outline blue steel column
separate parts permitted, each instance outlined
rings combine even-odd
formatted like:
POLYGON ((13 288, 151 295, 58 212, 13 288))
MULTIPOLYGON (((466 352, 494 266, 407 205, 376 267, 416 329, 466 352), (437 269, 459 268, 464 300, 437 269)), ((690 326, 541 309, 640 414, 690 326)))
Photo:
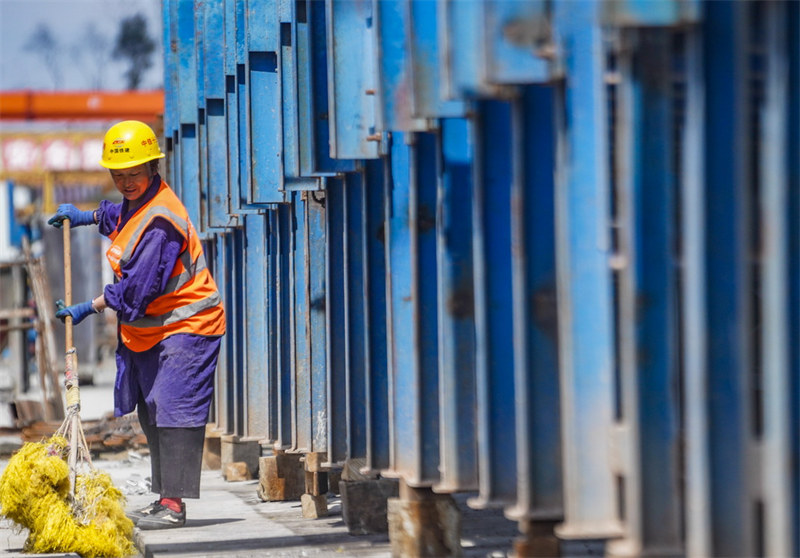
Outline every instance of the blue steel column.
POLYGON ((683 249, 682 298, 682 327, 683 359, 686 456, 685 521, 686 527, 685 542, 686 554, 690 557, 711 556, 710 483, 710 457, 707 404, 708 398, 708 383, 707 362, 708 340, 705 325, 706 294, 705 289, 705 198, 703 189, 704 171, 704 159, 705 101, 702 64, 702 40, 700 27, 696 27, 687 33, 685 51, 686 69, 686 96, 683 132, 681 137, 682 151, 680 155, 682 167, 681 208, 681 244, 683 249))
POLYGON ((563 92, 556 109, 559 119, 557 189, 556 201, 559 332, 559 354, 561 385, 562 435, 565 490, 565 520, 557 532, 563 538, 603 539, 622 535, 622 526, 618 513, 616 486, 612 465, 611 440, 614 416, 613 314, 611 278, 608 262, 610 254, 608 192, 609 188, 606 98, 604 94, 604 49, 600 15, 601 4, 593 2, 559 2, 554 5, 555 22, 561 31, 566 73, 563 92))
POLYGON ((247 153, 250 158, 252 177, 247 199, 248 203, 271 203, 284 201, 283 188, 282 112, 280 71, 279 67, 280 29, 277 14, 278 0, 249 0, 246 11, 248 51, 247 56, 248 85, 247 96, 250 141, 247 153))
POLYGON ((197 134, 197 92, 198 88, 195 52, 195 25, 194 2, 190 0, 178 0, 177 19, 177 32, 180 129, 180 184, 179 195, 193 223, 201 223, 200 214, 199 181, 199 150, 197 134))
POLYGON ((705 164, 706 318, 705 326, 709 334, 707 357, 708 375, 708 426, 710 449, 710 466, 711 554, 715 556, 754 555, 752 506, 748 503, 748 435, 751 427, 749 382, 750 314, 748 289, 752 287, 747 271, 748 225, 745 218, 749 201, 746 192, 748 161, 745 88, 744 13, 747 4, 735 2, 709 2, 705 4, 703 44, 706 96, 705 164))
POLYGON ((329 180, 326 192, 326 235, 327 243, 326 266, 326 288, 327 368, 327 404, 328 462, 332 464, 344 463, 347 456, 347 429, 346 412, 347 408, 345 348, 346 342, 345 323, 344 244, 344 186, 341 179, 329 180))
POLYGON ((208 154, 206 122, 205 63, 205 52, 204 43, 214 40, 210 37, 206 37, 204 27, 205 19, 204 8, 202 0, 195 0, 194 27, 195 43, 194 58, 196 85, 195 111, 196 115, 196 128, 198 148, 198 180, 195 186, 197 190, 197 218, 194 222, 195 228, 204 236, 206 232, 207 224, 208 172, 208 154))
POLYGON ((393 134, 391 153, 391 168, 392 176, 388 223, 389 261, 387 267, 387 281, 390 300, 389 335, 390 390, 391 466, 387 474, 397 474, 411 487, 431 486, 439 480, 438 352, 437 347, 436 247, 435 224, 436 192, 435 139, 434 135, 421 133, 408 135, 397 132, 393 134))
POLYGON ((293 367, 291 361, 293 352, 291 347, 292 337, 290 316, 292 312, 291 299, 291 237, 291 204, 279 204, 276 209, 277 217, 277 229, 272 231, 276 236, 277 249, 276 294, 275 324, 277 339, 277 438, 275 442, 275 449, 287 449, 291 446, 292 404, 292 393, 291 388, 293 367))
POLYGON ((235 228, 226 237, 226 248, 228 256, 231 291, 231 295, 226 299, 227 305, 226 311, 231 315, 232 319, 226 334, 229 340, 229 346, 232 350, 232 354, 229 353, 233 376, 233 384, 228 387, 233 393, 233 412, 234 420, 232 433, 242 437, 245 432, 245 374, 244 303, 244 288, 245 284, 244 273, 244 256, 243 245, 244 231, 240 228, 235 228))
POLYGON ((676 376, 678 358, 677 323, 673 312, 677 301, 673 250, 675 246, 673 223, 675 216, 673 192, 676 184, 673 162, 672 36, 671 30, 656 29, 629 30, 623 36, 631 56, 621 56, 621 78, 617 107, 617 200, 620 229, 619 252, 628 265, 620 267, 618 279, 621 412, 621 438, 628 437, 619 447, 628 449, 620 456, 625 465, 623 473, 625 509, 634 512, 626 517, 626 538, 613 544, 611 552, 627 554, 666 552, 679 555, 682 550, 681 524, 678 383, 676 376))
POLYGON ((366 470, 379 471, 389 467, 389 413, 388 390, 386 274, 386 226, 385 195, 389 172, 386 158, 365 161, 364 182, 365 240, 363 249, 365 253, 365 305, 367 334, 366 339, 366 391, 367 425, 366 470))
POLYGON ((298 17, 296 34, 297 40, 297 53, 299 129, 299 158, 301 175, 308 176, 339 171, 349 171, 355 169, 355 161, 344 159, 335 159, 331 158, 328 75, 328 54, 325 9, 324 2, 303 0, 305 18, 298 17))
MULTIPOLYGON (((216 389, 216 421, 220 430, 225 433, 233 433, 234 425, 234 368, 232 361, 236 350, 227 334, 223 340, 218 362, 216 389)), ((215 249, 219 272, 215 276, 215 281, 224 301, 232 300, 234 295, 232 281, 228 271, 231 265, 226 247, 226 234, 216 234, 215 239, 215 249)), ((226 303, 226 331, 232 330, 233 325, 232 313, 228 312, 226 303)))
POLYGON ((345 288, 344 292, 345 320, 346 415, 347 429, 347 458, 362 460, 366 458, 366 342, 364 252, 365 244, 365 190, 362 172, 346 174, 343 181, 344 191, 343 215, 345 288))
POLYGON ((312 434, 310 358, 311 358, 307 324, 309 310, 308 289, 308 269, 306 265, 307 228, 305 223, 306 213, 305 203, 297 191, 290 194, 292 201, 290 205, 292 216, 291 236, 292 266, 291 276, 292 292, 292 349, 293 353, 292 366, 292 451, 310 452, 312 434))
POLYGON ((556 88, 552 86, 527 86, 514 106, 514 171, 517 175, 512 183, 511 202, 513 292, 515 309, 522 309, 514 313, 514 373, 516 398, 517 490, 516 505, 505 512, 508 518, 523 521, 556 521, 563 518, 563 486, 561 453, 558 363, 558 324, 556 290, 556 270, 554 200, 555 129, 554 118, 556 88))
POLYGON ((279 210, 277 206, 267 210, 267 239, 267 254, 266 269, 267 273, 266 288, 267 295, 266 302, 267 317, 266 324, 265 353, 270 356, 267 360, 267 439, 274 442, 278 441, 280 437, 279 428, 280 401, 279 392, 279 381, 278 377, 281 369, 281 353, 279 349, 279 298, 280 294, 279 285, 280 281, 279 270, 280 251, 279 246, 279 210))
MULTIPOLYGON (((789 214, 789 237, 790 271, 789 278, 791 339, 797 339, 800 334, 800 157, 787 157, 787 176, 789 191, 789 198, 787 206, 789 214)), ((800 3, 788 1, 786 22, 787 34, 788 79, 787 110, 788 127, 787 153, 800 153, 800 3)), ((791 473, 793 479, 792 494, 792 555, 798 555, 800 551, 800 429, 794 427, 791 431, 792 468, 791 473)), ((790 389, 792 405, 790 424, 800 424, 800 343, 790 343, 790 389)))
POLYGON ((437 492, 450 492, 478 489, 478 471, 476 438, 475 321, 472 240, 472 188, 471 163, 473 155, 473 129, 467 119, 441 119, 439 177, 437 196, 437 237, 438 299, 440 398, 440 482, 434 486, 437 492))
POLYGON ((204 23, 203 28, 206 36, 202 46, 204 66, 203 75, 204 80, 206 131, 206 175, 208 182, 206 186, 207 197, 205 205, 205 221, 208 227, 222 227, 228 223, 228 181, 227 120, 225 112, 225 97, 226 79, 224 73, 224 61, 225 49, 219 47, 224 44, 225 34, 223 2, 206 2, 203 6, 204 23))
MULTIPOLYGON (((787 116, 788 71, 787 30, 784 26, 787 15, 785 4, 769 3, 764 6, 763 30, 765 34, 766 66, 764 105, 761 114, 760 154, 762 265, 761 291, 763 326, 761 337, 763 381, 763 464, 761 468, 763 481, 765 547, 758 550, 768 556, 792 556, 792 523, 791 496, 787 488, 792 484, 790 438, 791 427, 798 428, 791 420, 790 402, 789 333, 790 329, 789 312, 788 257, 789 237, 788 214, 785 210, 788 201, 787 154, 789 128, 787 116)), ((793 157, 800 155, 796 149, 793 157)))
POLYGON ((244 222, 245 245, 244 249, 245 303, 246 393, 246 428, 244 434, 249 437, 267 438, 268 387, 268 363, 274 356, 268 352, 266 323, 267 313, 267 273, 266 264, 267 260, 266 241, 267 237, 266 216, 258 214, 245 215, 244 222))
POLYGON ((515 401, 514 379, 513 314, 511 263, 511 189, 513 170, 511 127, 511 104, 503 101, 488 100, 476 102, 475 153, 473 195, 473 255, 474 259, 476 378, 477 400, 477 428, 479 479, 479 496, 469 504, 478 507, 513 504, 516 496, 516 468, 515 407, 508 402, 515 401))
POLYGON ((325 197, 324 192, 309 192, 306 204, 307 215, 305 221, 307 229, 305 253, 308 278, 308 290, 309 310, 307 320, 310 350, 311 397, 310 406, 311 426, 312 436, 310 452, 327 452, 327 426, 328 422, 327 407, 327 368, 326 279, 326 257, 327 247, 325 197))
POLYGON ((325 0, 327 29, 328 75, 328 111, 330 131, 330 156, 341 159, 374 158, 378 156, 377 142, 367 139, 375 132, 375 92, 373 28, 373 2, 365 0, 358 1, 346 0, 325 0))

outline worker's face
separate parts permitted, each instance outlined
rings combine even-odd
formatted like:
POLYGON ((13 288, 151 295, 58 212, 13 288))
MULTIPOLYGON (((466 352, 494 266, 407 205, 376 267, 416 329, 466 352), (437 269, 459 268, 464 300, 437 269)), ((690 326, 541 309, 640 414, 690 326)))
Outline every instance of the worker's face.
POLYGON ((149 165, 146 163, 137 166, 124 169, 111 169, 110 173, 116 187, 123 197, 129 201, 135 201, 143 196, 149 185, 152 176, 150 172, 149 165))

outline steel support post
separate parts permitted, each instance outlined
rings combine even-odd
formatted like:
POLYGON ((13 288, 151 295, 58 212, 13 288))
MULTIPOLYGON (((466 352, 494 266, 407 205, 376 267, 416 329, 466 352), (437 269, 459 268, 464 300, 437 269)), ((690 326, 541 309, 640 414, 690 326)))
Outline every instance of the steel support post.
MULTIPOLYGON (((789 212, 788 224, 790 269, 789 291, 790 295, 790 339, 797 339, 800 334, 800 157, 789 156, 787 162, 787 175, 789 194, 787 207, 789 212)), ((788 59, 787 76, 788 80, 787 111, 788 127, 787 154, 800 153, 800 2, 787 2, 786 13, 787 53, 788 59)), ((800 462, 800 428, 791 428, 792 472, 792 555, 800 555, 800 473, 798 469, 800 462)), ((790 347, 790 389, 792 405, 790 424, 795 425, 800 423, 800 344, 791 342, 790 347)))
POLYGON ((386 235, 386 190, 390 176, 389 165, 385 159, 365 161, 364 177, 365 243, 365 305, 367 334, 366 339, 366 402, 367 412, 366 469, 376 471, 389 468, 389 422, 387 336, 386 235))
POLYGON ((311 352, 308 328, 309 298, 309 282, 306 252, 307 243, 306 208, 300 194, 294 192, 287 195, 291 196, 291 249, 292 253, 291 264, 291 293, 292 350, 293 354, 292 363, 292 438, 291 451, 306 452, 311 450, 312 426, 311 403, 311 379, 310 366, 311 352))
POLYGON ((390 307, 388 343, 390 369, 390 414, 391 466, 388 474, 400 476, 411 486, 429 486, 439 480, 438 352, 437 347, 436 245, 435 226, 436 191, 435 138, 432 134, 410 134, 394 133, 391 151, 391 170, 392 174, 389 213, 387 217, 389 257, 386 273, 390 307))
POLYGON ((549 86, 526 86, 512 108, 514 173, 511 192, 511 226, 513 305, 516 310, 513 317, 516 445, 517 451, 516 504, 506 510, 506 516, 519 522, 523 536, 517 547, 524 544, 525 550, 521 555, 558 556, 559 548, 552 529, 563 517, 562 474, 557 341, 558 335, 554 203, 555 128, 554 117, 556 88, 549 86))
POLYGON ((678 554, 682 553, 680 478, 678 379, 679 347, 677 325, 677 271, 674 266, 676 239, 674 227, 676 174, 674 152, 673 58, 673 31, 656 28, 629 31, 624 34, 624 52, 631 54, 619 60, 621 83, 616 86, 615 105, 616 174, 615 189, 619 265, 614 266, 617 284, 620 385, 619 429, 620 473, 626 510, 635 510, 626 518, 624 538, 609 544, 609 552, 616 555, 678 554))
POLYGON ((292 255, 291 250, 292 219, 291 204, 278 204, 277 209, 277 289, 276 327, 277 341, 277 398, 278 404, 277 415, 278 425, 275 449, 285 450, 291 446, 292 428, 292 393, 291 389, 293 368, 291 360, 293 355, 292 346, 291 318, 292 310, 291 301, 292 297, 291 268, 292 255))
POLYGON ((514 374, 513 315, 511 253, 511 188, 514 165, 511 130, 511 104, 504 101, 477 101, 475 109, 475 151, 473 173, 473 247, 475 306, 475 354, 479 485, 478 497, 469 503, 475 507, 513 504, 516 498, 516 473, 515 406, 514 374))
POLYGON ((264 340, 268 339, 267 321, 267 234, 266 217, 262 214, 245 215, 244 222, 245 245, 244 249, 245 299, 244 310, 245 316, 246 388, 245 392, 247 416, 244 436, 262 439, 267 438, 269 379, 268 372, 270 360, 274 358, 264 340))
POLYGON ((279 415, 280 411, 279 382, 278 378, 281 365, 280 360, 281 354, 279 350, 279 261, 280 257, 279 242, 279 212, 277 206, 267 210, 266 219, 267 230, 266 247, 267 254, 266 269, 267 273, 266 284, 266 308, 267 312, 266 325, 265 352, 268 356, 266 361, 267 367, 267 441, 277 442, 279 436, 279 415))
POLYGON ((683 265, 681 277, 682 289, 682 329, 684 392, 684 426, 686 445, 686 478, 684 515, 686 524, 685 546, 687 557, 711 556, 710 480, 710 462, 707 401, 708 397, 708 371, 707 367, 708 339, 705 327, 706 289, 705 232, 704 219, 706 211, 703 187, 705 159, 704 155, 705 103, 702 63, 702 35, 699 27, 689 31, 686 36, 685 56, 686 62, 686 94, 680 152, 681 170, 680 210, 682 215, 680 226, 683 265))
POLYGON ((439 277, 437 282, 440 404, 440 481, 433 488, 438 492, 453 492, 478 489, 478 461, 476 437, 475 320, 472 239, 472 212, 473 178, 471 172, 471 163, 473 156, 473 127, 467 119, 442 119, 437 152, 439 159, 436 214, 441 217, 437 222, 437 266, 439 277))
POLYGON ((344 194, 343 212, 344 254, 343 268, 344 272, 345 343, 346 398, 347 450, 346 458, 366 460, 366 339, 367 329, 365 307, 365 247, 366 243, 365 224, 365 189, 363 173, 348 173, 343 180, 344 194))
POLYGON ((251 203, 271 203, 284 201, 283 188, 283 151, 282 108, 280 62, 280 25, 276 14, 280 4, 277 0, 250 0, 247 5, 246 14, 248 88, 247 95, 250 140, 248 152, 252 176, 247 201, 251 203))
POLYGON ((378 143, 368 137, 375 133, 375 84, 374 60, 373 2, 354 2, 350 0, 325 0, 327 29, 328 74, 328 113, 330 129, 330 156, 339 159, 353 159, 374 158, 378 157, 378 143))
POLYGON ((748 440, 752 425, 751 402, 751 374, 753 310, 748 291, 754 287, 749 263, 750 237, 748 182, 750 178, 748 107, 746 94, 745 11, 747 4, 735 2, 709 2, 704 5, 703 43, 705 94, 704 178, 705 210, 705 270, 706 316, 708 387, 707 411, 710 454, 709 464, 711 539, 710 553, 715 556, 753 555, 755 551, 753 507, 749 501, 751 479, 748 475, 749 447, 748 440))
POLYGON ((299 163, 301 176, 312 176, 329 173, 353 171, 356 165, 354 160, 332 158, 330 152, 330 124, 328 110, 329 97, 328 80, 328 55, 325 8, 325 2, 303 0, 297 3, 296 22, 297 77, 299 141, 299 163))
POLYGON ((227 270, 229 276, 230 296, 226 299, 227 303, 226 312, 230 314, 232 319, 228 322, 231 327, 227 329, 226 335, 229 339, 229 347, 233 350, 229 355, 229 361, 232 367, 233 383, 229 387, 233 393, 233 422, 232 433, 238 436, 244 435, 245 425, 245 374, 244 370, 245 358, 244 317, 244 273, 243 232, 241 228, 236 228, 226 235, 226 258, 230 266, 227 270))
POLYGON ((327 369, 326 290, 326 254, 327 248, 325 192, 310 192, 305 194, 306 198, 305 206, 306 214, 305 224, 306 228, 305 264, 307 271, 309 309, 306 320, 310 353, 310 417, 311 443, 310 452, 327 453, 327 369))
POLYGON ((611 438, 614 425, 615 394, 614 385, 614 342, 611 273, 609 269, 610 246, 607 105, 605 93, 605 52, 600 16, 601 3, 588 2, 555 4, 554 19, 562 34, 566 76, 556 106, 558 136, 556 204, 556 226, 559 327, 559 360, 561 394, 565 521, 556 532, 563 538, 603 539, 622 535, 616 481, 612 468, 611 438))
POLYGON ((795 478, 791 466, 791 431, 798 429, 791 419, 790 333, 791 329, 789 289, 789 214, 786 210, 789 197, 788 158, 798 158, 800 151, 787 151, 789 144, 788 78, 790 58, 788 50, 786 19, 788 14, 785 3, 768 3, 762 7, 765 13, 755 21, 750 17, 751 25, 760 25, 765 55, 763 106, 759 107, 760 133, 758 151, 760 176, 754 178, 761 182, 760 200, 761 256, 760 300, 762 305, 761 360, 763 398, 763 431, 761 435, 763 461, 760 467, 762 483, 764 546, 756 551, 765 556, 788 556, 793 554, 791 494, 787 489, 795 478))
MULTIPOLYGON (((234 368, 232 364, 234 349, 232 338, 227 335, 223 337, 218 362, 216 384, 215 388, 216 420, 219 430, 226 434, 233 433, 234 424, 233 409, 233 372, 234 368)), ((217 267, 217 273, 213 276, 224 301, 230 301, 233 297, 233 288, 230 275, 226 272, 230 268, 229 255, 226 249, 226 234, 218 234, 214 236, 217 267)), ((226 312, 226 330, 232 329, 233 317, 230 312, 226 312)))
POLYGON ((326 192, 326 237, 327 241, 326 266, 326 296, 325 300, 327 337, 327 411, 328 465, 342 463, 346 460, 347 446, 347 425, 346 414, 347 410, 346 379, 345 289, 344 256, 344 212, 345 196, 343 179, 329 180, 326 192))
MULTIPOLYGON (((216 228, 225 227, 229 222, 229 187, 228 183, 229 165, 227 122, 225 111, 225 103, 223 99, 209 99, 207 103, 206 118, 206 170, 208 194, 204 204, 205 214, 205 221, 209 227, 216 228)), ((233 158, 234 164, 237 159, 233 158)))

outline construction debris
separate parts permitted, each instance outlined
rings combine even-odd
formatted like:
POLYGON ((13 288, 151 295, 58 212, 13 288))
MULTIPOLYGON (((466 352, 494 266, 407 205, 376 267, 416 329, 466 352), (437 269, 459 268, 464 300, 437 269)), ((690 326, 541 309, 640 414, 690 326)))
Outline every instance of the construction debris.
MULTIPOLYGON (((145 436, 139 424, 138 419, 134 414, 118 417, 114 417, 109 413, 99 420, 83 422, 84 433, 89 450, 94 456, 104 452, 118 452, 126 450, 135 450, 139 455, 149 453, 145 436)), ((48 438, 54 434, 61 423, 53 421, 38 421, 20 430, 23 442, 36 442, 48 438)))

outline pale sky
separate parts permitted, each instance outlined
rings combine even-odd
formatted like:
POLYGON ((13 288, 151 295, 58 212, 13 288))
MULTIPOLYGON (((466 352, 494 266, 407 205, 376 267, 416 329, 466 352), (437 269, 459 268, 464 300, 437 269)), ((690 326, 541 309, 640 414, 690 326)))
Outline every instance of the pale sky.
POLYGON ((141 12, 148 22, 148 32, 158 45, 152 57, 153 66, 144 75, 140 89, 157 89, 163 86, 163 62, 161 12, 161 0, 0 0, 0 90, 12 90, 29 89, 50 91, 54 89, 53 72, 47 69, 40 56, 25 47, 40 22, 46 24, 60 47, 56 52, 60 77, 58 90, 84 90, 93 88, 93 84, 99 81, 101 90, 122 90, 125 86, 124 73, 128 66, 123 62, 112 60, 111 55, 121 19, 141 12), (91 24, 107 47, 103 49, 88 48, 87 30, 91 24))

